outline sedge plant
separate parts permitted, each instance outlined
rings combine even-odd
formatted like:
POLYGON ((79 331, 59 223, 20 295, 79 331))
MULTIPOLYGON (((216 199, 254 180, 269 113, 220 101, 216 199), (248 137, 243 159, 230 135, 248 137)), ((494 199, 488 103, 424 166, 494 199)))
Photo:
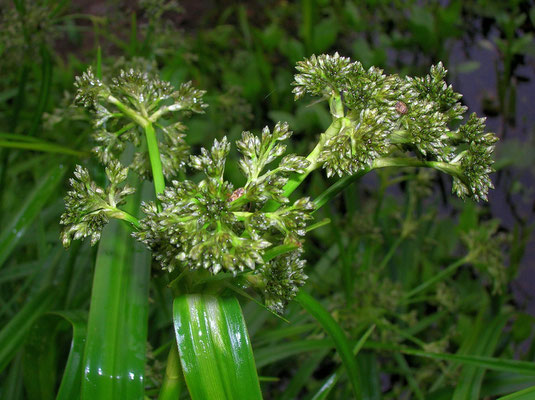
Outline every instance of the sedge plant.
MULTIPOLYGON (((107 185, 99 187, 85 167, 77 166, 65 201, 66 209, 61 218, 63 245, 68 248, 73 240, 89 238, 92 244, 98 243, 104 228, 111 219, 122 220, 131 232, 131 236, 151 251, 153 267, 169 273, 169 285, 175 298, 173 312, 176 341, 171 347, 166 377, 160 394, 161 398, 177 398, 183 377, 192 399, 262 398, 245 323, 236 296, 258 294, 266 308, 278 315, 283 315, 285 306, 294 299, 328 328, 330 317, 310 295, 297 294, 307 280, 303 246, 307 232, 325 222, 315 220, 315 212, 364 174, 382 168, 427 167, 452 176, 452 192, 463 199, 485 200, 491 187, 492 157, 496 135, 485 132, 484 119, 473 114, 465 118, 467 108, 460 103, 461 96, 445 83, 446 69, 439 63, 424 77, 404 77, 386 74, 379 68, 364 69, 360 63, 336 54, 313 56, 298 63, 293 90, 296 99, 313 96, 325 101, 332 118, 331 124, 317 139, 308 155, 288 154, 287 144, 293 134, 285 121, 265 128, 258 135, 246 130, 234 144, 241 156, 237 162, 245 179, 238 184, 227 180, 225 169, 232 145, 225 136, 193 155, 186 141, 185 117, 205 111, 204 92, 188 82, 177 88, 144 71, 127 70, 110 79, 102 79, 90 69, 76 80, 76 101, 94 114, 94 154, 105 170, 107 185), (324 171, 333 184, 315 199, 308 196, 296 198, 292 195, 311 173, 324 171), (152 181, 154 196, 142 202, 134 193, 143 180, 152 181)), ((355 398, 360 397, 351 350, 339 330, 327 328, 341 357, 353 387, 355 398)), ((95 384, 86 373, 82 386, 82 398, 89 398, 95 384)))

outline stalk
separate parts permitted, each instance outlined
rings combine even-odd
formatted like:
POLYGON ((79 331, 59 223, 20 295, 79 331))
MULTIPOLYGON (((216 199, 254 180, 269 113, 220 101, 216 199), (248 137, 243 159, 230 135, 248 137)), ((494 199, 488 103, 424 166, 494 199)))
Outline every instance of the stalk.
MULTIPOLYGON (((312 171, 316 170, 319 166, 318 160, 325 143, 327 139, 337 134, 343 126, 343 118, 335 118, 326 131, 322 134, 319 142, 307 157, 307 159, 310 163, 303 173, 297 174, 298 173, 292 175, 284 187, 284 196, 289 197, 306 178, 312 171)), ((270 212, 274 211, 280 207, 279 203, 271 200, 266 203, 263 209, 265 211, 270 212)))
POLYGON ((158 208, 158 212, 162 210, 161 204, 158 198, 158 195, 163 193, 165 189, 165 183, 159 149, 155 131, 152 123, 147 121, 145 126, 144 126, 148 149, 150 162, 153 176, 153 179, 156 197, 156 203, 158 208))
POLYGON ((156 134, 152 122, 147 118, 124 104, 119 100, 111 95, 106 99, 117 107, 122 113, 130 118, 144 129, 146 138, 153 179, 158 211, 162 210, 158 195, 163 193, 165 189, 165 182, 159 149, 156 134))
POLYGON ((179 398, 181 393, 185 386, 184 376, 183 375, 178 352, 176 341, 172 346, 169 352, 164 379, 158 398, 158 400, 175 400, 179 398))

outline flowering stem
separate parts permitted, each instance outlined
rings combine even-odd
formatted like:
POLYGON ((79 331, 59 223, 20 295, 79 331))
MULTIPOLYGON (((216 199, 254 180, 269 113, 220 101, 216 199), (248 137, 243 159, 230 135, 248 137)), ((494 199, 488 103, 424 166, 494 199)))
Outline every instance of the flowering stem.
POLYGON ((374 169, 390 167, 424 167, 433 168, 457 177, 462 178, 462 175, 456 166, 442 162, 420 160, 412 158, 382 158, 374 161, 371 167, 362 170, 352 175, 344 177, 336 182, 328 188, 314 200, 316 206, 316 210, 320 208, 348 186, 361 177, 374 169))
POLYGON ((111 95, 107 97, 108 101, 113 104, 126 116, 139 125, 144 129, 146 138, 153 179, 156 197, 156 204, 159 212, 161 209, 161 204, 157 197, 158 194, 162 194, 165 189, 165 183, 159 149, 155 131, 152 122, 145 116, 140 114, 136 111, 122 103, 120 100, 111 95))
POLYGON ((163 173, 162 166, 158 144, 153 124, 147 121, 146 125, 144 126, 148 149, 153 178, 154 185, 156 197, 156 202, 158 211, 162 210, 160 201, 158 200, 157 195, 163 193, 165 189, 165 181, 163 173))

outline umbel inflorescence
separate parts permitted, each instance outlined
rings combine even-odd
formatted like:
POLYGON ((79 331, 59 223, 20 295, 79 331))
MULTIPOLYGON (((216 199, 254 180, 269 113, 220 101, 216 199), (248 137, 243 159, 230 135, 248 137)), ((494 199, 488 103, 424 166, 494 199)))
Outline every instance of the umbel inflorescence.
POLYGON ((306 95, 319 96, 328 101, 333 123, 320 137, 315 149, 306 157, 286 153, 286 142, 292 134, 287 123, 277 123, 273 129, 265 128, 259 136, 245 131, 235 145, 242 156, 238 164, 247 181, 238 188, 225 179, 225 166, 231 145, 227 139, 215 140, 210 150, 202 148, 200 155, 191 155, 184 139, 185 129, 180 119, 185 115, 202 112, 205 106, 201 99, 204 93, 188 83, 175 90, 170 84, 136 71, 121 72, 109 85, 96 78, 90 70, 77 80, 77 101, 95 113, 95 155, 105 165, 109 186, 104 190, 92 181, 86 168, 77 167, 61 221, 65 227, 61 236, 66 247, 71 240, 90 236, 93 244, 99 239, 101 230, 110 217, 122 219, 134 226, 133 235, 151 250, 154 258, 164 270, 192 273, 206 271, 212 274, 230 273, 230 277, 238 275, 262 294, 267 306, 279 313, 305 281, 302 247, 307 227, 318 204, 305 197, 290 202, 289 195, 314 169, 325 168, 327 175, 350 176, 385 167, 420 166, 433 168, 453 176, 453 192, 463 198, 486 199, 491 183, 492 150, 497 137, 484 131, 484 120, 472 115, 462 124, 466 108, 459 103, 461 96, 445 83, 446 70, 438 63, 424 79, 385 74, 378 68, 364 69, 361 64, 335 54, 315 56, 298 63, 294 86, 296 100, 306 95), (119 209, 125 196, 134 191, 128 186, 121 186, 129 170, 119 162, 121 154, 130 143, 136 149, 129 167, 143 179, 153 179, 157 196, 156 201, 141 204, 145 218, 139 220, 119 209), (187 166, 202 173, 202 180, 178 179, 185 175, 187 166), (164 176, 170 183, 165 187, 164 176))

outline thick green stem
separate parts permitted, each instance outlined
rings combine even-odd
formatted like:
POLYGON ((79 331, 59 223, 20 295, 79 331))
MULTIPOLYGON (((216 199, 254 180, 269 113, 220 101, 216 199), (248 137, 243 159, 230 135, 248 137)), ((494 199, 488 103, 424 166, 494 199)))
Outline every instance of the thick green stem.
POLYGON ((163 193, 165 189, 165 182, 156 134, 152 122, 145 116, 141 115, 135 110, 125 105, 118 99, 111 95, 106 99, 113 104, 127 117, 139 125, 144 129, 146 138, 154 185, 156 197, 156 203, 159 211, 161 211, 161 205, 157 197, 158 195, 163 193))
POLYGON ((177 346, 175 342, 171 348, 168 356, 164 380, 157 400, 175 400, 179 399, 181 393, 185 386, 184 378, 181 366, 177 346))
POLYGON ((140 223, 138 219, 132 215, 124 211, 119 209, 114 209, 110 214, 110 216, 127 222, 134 226, 137 229, 141 228, 140 227, 140 223))
POLYGON ((424 167, 433 168, 446 173, 450 175, 462 178, 459 168, 454 165, 436 161, 428 161, 411 158, 382 158, 374 161, 371 167, 365 168, 354 174, 344 177, 333 184, 315 199, 316 209, 317 210, 355 181, 374 169, 393 167, 424 167))
MULTIPOLYGON (((155 132, 153 125, 150 122, 145 125, 145 131, 149 155, 152 172, 155 191, 156 195, 164 193, 165 188, 165 183, 159 149, 158 148, 158 144, 155 132)), ((158 199, 157 201, 158 210, 161 210, 161 205, 158 199)))
MULTIPOLYGON (((318 160, 325 143, 327 139, 337 134, 343 126, 343 118, 335 118, 326 131, 321 135, 319 143, 316 146, 307 157, 307 159, 310 163, 303 173, 294 173, 289 179, 284 188, 284 196, 288 197, 305 179, 310 173, 319 167, 318 160)), ((280 204, 274 201, 268 201, 264 207, 264 211, 274 211, 281 206, 280 204)))

